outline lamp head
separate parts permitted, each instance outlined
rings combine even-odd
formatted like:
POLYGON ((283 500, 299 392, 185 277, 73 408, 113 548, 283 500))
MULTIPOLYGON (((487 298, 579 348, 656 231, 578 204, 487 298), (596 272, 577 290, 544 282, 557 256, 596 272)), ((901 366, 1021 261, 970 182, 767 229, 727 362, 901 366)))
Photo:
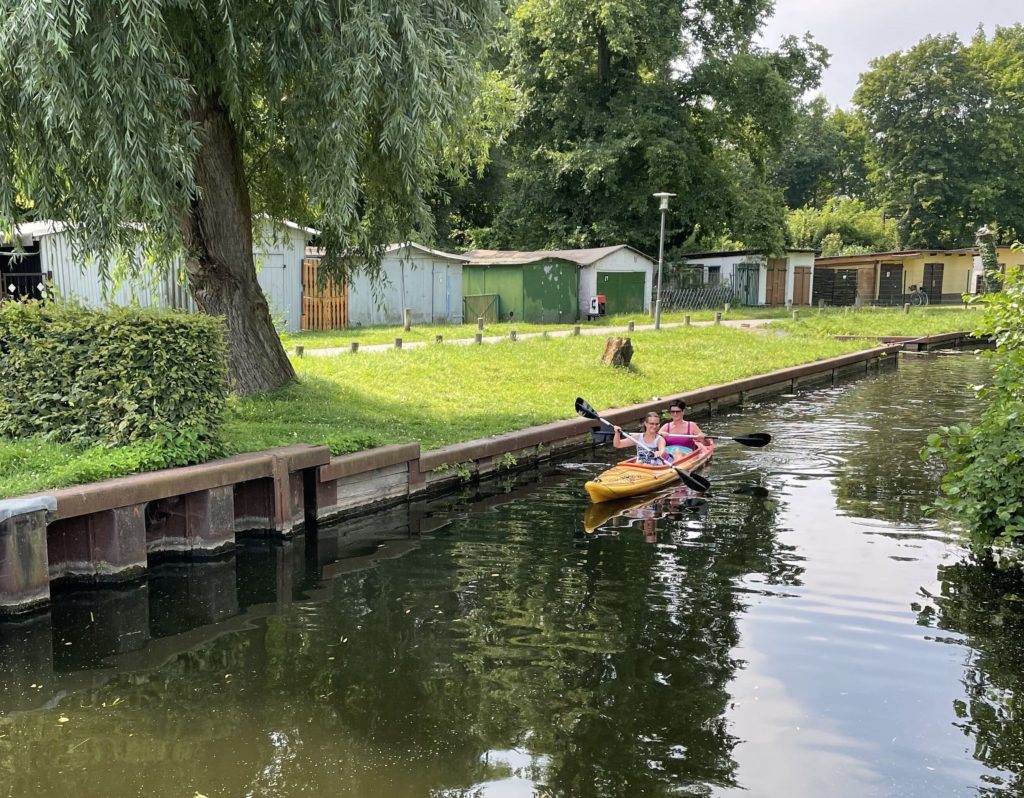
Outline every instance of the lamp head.
POLYGON ((659 210, 667 210, 669 198, 675 197, 677 194, 665 192, 658 192, 652 195, 660 200, 659 210))

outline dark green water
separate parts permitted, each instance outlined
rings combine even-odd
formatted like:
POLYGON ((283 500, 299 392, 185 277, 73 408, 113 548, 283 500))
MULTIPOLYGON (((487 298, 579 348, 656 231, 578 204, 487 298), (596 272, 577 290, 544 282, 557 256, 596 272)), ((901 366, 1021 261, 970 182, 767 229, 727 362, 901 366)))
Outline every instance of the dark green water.
POLYGON ((319 542, 247 546, 220 563, 159 565, 145 584, 128 589, 61 594, 48 616, 0 627, 0 796, 474 796, 901 796, 1020 795, 1024 734, 1017 701, 1024 669, 1024 585, 971 564, 953 538, 923 514, 938 477, 916 454, 934 425, 970 418, 977 408, 967 384, 984 381, 987 369, 969 356, 905 359, 897 372, 773 402, 703 424, 710 431, 770 431, 777 442, 762 451, 722 445, 708 474, 717 487, 704 508, 687 508, 683 491, 605 522, 590 536, 582 481, 614 457, 609 449, 508 483, 483 485, 481 495, 398 511, 323 531, 319 542), (768 499, 733 491, 753 484, 769 489, 768 499))

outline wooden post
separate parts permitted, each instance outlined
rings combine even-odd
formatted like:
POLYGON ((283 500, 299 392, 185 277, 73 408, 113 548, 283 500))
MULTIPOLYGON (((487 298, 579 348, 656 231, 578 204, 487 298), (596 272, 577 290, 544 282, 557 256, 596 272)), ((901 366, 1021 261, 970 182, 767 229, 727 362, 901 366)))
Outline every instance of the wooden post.
POLYGON ((484 318, 482 317, 478 317, 477 320, 477 329, 482 332, 484 328, 484 318))
POLYGON ((394 340, 394 345, 395 349, 402 349, 403 339, 400 337, 396 337, 394 340))
POLYGON ((296 357, 303 357, 304 353, 304 346, 298 344, 295 348, 295 353, 296 357))
POLYGON ((359 341, 352 341, 350 344, 350 353, 354 353, 358 352, 359 346, 359 341))
POLYGON ((412 312, 410 308, 404 308, 404 331, 410 331, 412 324, 412 312))

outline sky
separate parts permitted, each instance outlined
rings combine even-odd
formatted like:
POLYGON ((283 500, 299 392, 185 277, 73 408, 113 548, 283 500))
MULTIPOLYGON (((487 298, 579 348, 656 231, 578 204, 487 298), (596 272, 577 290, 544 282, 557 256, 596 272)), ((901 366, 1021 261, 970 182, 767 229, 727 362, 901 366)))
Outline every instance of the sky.
POLYGON ((870 59, 911 47, 927 35, 957 33, 962 40, 969 40, 981 22, 990 36, 996 25, 1004 26, 1024 21, 1024 0, 776 0, 775 15, 766 22, 761 43, 772 48, 786 34, 800 35, 809 31, 831 54, 830 65, 824 74, 819 92, 824 94, 831 104, 848 108, 860 73, 868 70, 870 59))

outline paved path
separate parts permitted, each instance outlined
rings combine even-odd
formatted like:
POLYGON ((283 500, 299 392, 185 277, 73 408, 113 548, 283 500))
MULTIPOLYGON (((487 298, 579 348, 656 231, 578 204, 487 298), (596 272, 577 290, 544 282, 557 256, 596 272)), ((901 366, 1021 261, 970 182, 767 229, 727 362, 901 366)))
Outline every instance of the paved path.
MULTIPOLYGON (((721 326, 751 328, 761 327, 773 319, 736 319, 722 321, 721 326)), ((580 335, 607 335, 628 332, 628 327, 580 327, 580 335)), ((544 336, 553 337, 568 337, 574 334, 572 329, 545 331, 544 332, 520 333, 516 336, 519 340, 544 336)), ((304 354, 311 356, 331 356, 350 352, 350 346, 314 349, 304 348, 304 354)), ((359 352, 385 351, 395 348, 393 344, 359 345, 359 352)), ((455 338, 443 340, 445 344, 456 344, 467 345, 476 343, 474 338, 455 338)), ((416 348, 434 344, 428 341, 403 341, 403 349, 416 348)), ((488 336, 482 338, 482 343, 494 343, 508 340, 508 336, 488 336)), ((652 324, 635 325, 634 331, 646 331, 655 329, 652 324)), ((713 326, 715 321, 692 321, 690 326, 713 326)), ((664 321, 661 326, 665 328, 685 326, 682 322, 669 323, 664 321)))

